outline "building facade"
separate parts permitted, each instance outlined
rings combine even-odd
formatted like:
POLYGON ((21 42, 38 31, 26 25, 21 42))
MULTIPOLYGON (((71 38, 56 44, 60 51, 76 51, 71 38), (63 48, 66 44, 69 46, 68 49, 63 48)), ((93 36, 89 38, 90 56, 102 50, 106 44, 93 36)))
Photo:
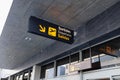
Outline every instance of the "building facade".
MULTIPOLYGON (((75 31, 77 32, 77 35, 75 37, 75 42, 71 45, 58 43, 51 45, 53 46, 46 48, 42 53, 44 54, 39 54, 27 62, 29 64, 26 69, 20 71, 7 77, 6 80, 120 80, 120 2, 118 2, 115 4, 87 22, 82 26, 77 28, 75 31), (34 64, 34 65, 32 64, 33 62, 34 64), (57 49, 56 47, 57 45, 57 49)), ((3 80, 5 79, 0 79, 3 80)))

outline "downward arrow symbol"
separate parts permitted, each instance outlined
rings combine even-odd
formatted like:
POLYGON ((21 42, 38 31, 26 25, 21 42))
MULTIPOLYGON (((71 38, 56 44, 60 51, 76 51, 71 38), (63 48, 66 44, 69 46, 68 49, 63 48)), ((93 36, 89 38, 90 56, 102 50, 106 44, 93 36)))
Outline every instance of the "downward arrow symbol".
POLYGON ((40 25, 38 26, 40 27, 39 31, 45 33, 46 29, 44 26, 40 25))

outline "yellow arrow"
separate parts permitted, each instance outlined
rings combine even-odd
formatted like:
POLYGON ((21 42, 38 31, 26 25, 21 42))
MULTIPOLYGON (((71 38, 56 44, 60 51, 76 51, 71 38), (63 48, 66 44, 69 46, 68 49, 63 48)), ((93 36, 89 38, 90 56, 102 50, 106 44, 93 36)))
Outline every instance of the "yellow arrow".
POLYGON ((46 29, 44 26, 40 25, 38 26, 40 27, 39 31, 45 33, 46 29))

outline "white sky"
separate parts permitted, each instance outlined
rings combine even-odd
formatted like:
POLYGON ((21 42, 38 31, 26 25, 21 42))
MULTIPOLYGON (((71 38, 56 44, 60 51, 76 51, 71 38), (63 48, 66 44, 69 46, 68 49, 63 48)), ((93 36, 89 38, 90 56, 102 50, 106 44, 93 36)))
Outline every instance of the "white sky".
POLYGON ((18 70, 14 70, 4 69, 0 69, 0 78, 5 78, 18 72, 20 71, 18 70))
POLYGON ((11 6, 13 1, 14 0, 0 0, 0 36, 5 23, 7 17, 11 6))

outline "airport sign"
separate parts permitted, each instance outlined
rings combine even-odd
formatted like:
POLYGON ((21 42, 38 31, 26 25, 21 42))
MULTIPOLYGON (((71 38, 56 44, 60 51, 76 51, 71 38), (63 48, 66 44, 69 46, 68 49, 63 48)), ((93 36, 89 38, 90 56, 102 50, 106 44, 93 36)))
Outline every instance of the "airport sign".
POLYGON ((56 40, 71 44, 73 43, 74 39, 74 31, 69 29, 62 26, 57 25, 47 21, 37 18, 33 16, 31 16, 29 20, 29 28, 28 32, 32 33, 45 37, 56 40))

